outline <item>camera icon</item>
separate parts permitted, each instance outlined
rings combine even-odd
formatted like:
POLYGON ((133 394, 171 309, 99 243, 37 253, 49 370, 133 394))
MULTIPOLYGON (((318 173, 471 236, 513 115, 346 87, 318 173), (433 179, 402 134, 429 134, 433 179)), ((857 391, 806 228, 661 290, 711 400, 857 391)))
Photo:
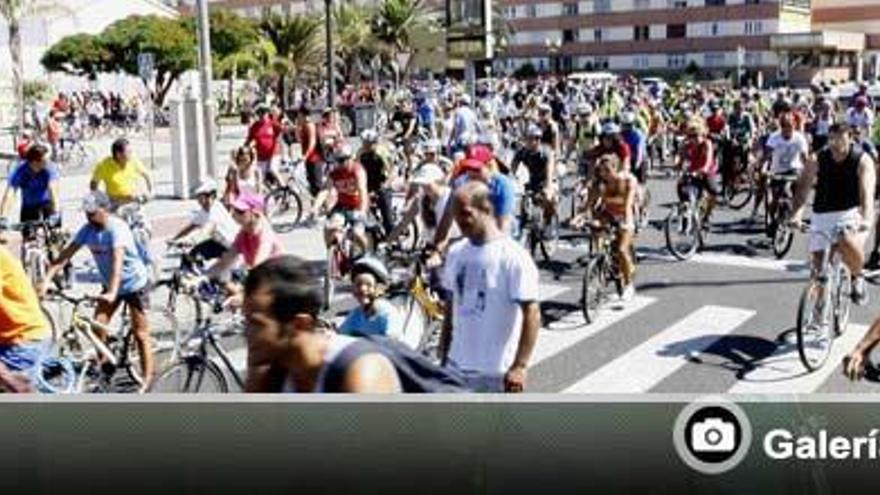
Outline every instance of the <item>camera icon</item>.
POLYGON ((691 447, 694 452, 732 452, 736 449, 735 427, 732 423, 719 418, 707 418, 701 422, 694 423, 691 427, 691 447))

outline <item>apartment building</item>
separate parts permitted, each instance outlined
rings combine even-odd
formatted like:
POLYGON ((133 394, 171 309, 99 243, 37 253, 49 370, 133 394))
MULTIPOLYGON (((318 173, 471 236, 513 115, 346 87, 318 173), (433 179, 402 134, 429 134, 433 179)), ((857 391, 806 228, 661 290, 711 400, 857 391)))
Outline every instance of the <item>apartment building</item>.
POLYGON ((588 70, 632 71, 661 73, 681 71, 693 63, 701 69, 725 75, 741 67, 750 72, 762 72, 768 80, 777 76, 778 55, 770 46, 770 37, 776 34, 810 31, 810 4, 807 0, 500 0, 515 32, 507 45, 501 48, 495 70, 512 71, 528 62, 540 71, 558 68, 563 71, 588 70))
MULTIPOLYGON (((291 13, 291 15, 311 13, 323 13, 325 7, 324 0, 209 0, 210 9, 219 8, 232 10, 241 15, 253 18, 259 18, 265 9, 281 14, 291 13)), ((178 0, 178 7, 183 14, 188 14, 192 12, 195 4, 195 0, 178 0)))
POLYGON ((875 78, 880 77, 880 0, 813 0, 812 11, 813 30, 831 30, 858 33, 865 33, 865 52, 862 59, 865 64, 865 73, 868 77, 875 78))

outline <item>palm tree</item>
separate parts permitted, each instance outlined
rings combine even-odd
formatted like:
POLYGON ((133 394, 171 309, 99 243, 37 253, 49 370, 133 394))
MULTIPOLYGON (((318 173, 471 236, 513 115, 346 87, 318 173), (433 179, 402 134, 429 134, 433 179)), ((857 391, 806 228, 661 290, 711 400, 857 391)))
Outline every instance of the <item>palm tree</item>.
POLYGON ((274 47, 275 55, 270 64, 273 70, 278 76, 277 92, 279 100, 286 103, 286 83, 289 76, 294 75, 298 76, 320 70, 321 52, 321 42, 319 37, 322 26, 321 19, 314 16, 299 15, 293 16, 288 13, 283 16, 265 9, 260 25, 260 29, 274 47))
POLYGON ((26 19, 61 12, 65 12, 69 10, 56 1, 48 0, 0 0, 0 16, 7 22, 10 55, 12 63, 12 77, 16 114, 16 123, 19 129, 24 127, 23 63, 21 51, 22 46, 21 31, 21 22, 26 19))
MULTIPOLYGON (((372 29, 376 37, 386 45, 396 73, 401 73, 397 67, 401 55, 411 53, 412 42, 413 38, 417 33, 427 31, 432 24, 439 24, 439 10, 431 6, 424 0, 385 0, 379 7, 372 24, 372 29)), ((409 64, 407 60, 403 73, 407 73, 409 64)))
POLYGON ((335 51, 343 68, 341 72, 346 81, 355 80, 363 61, 370 60, 380 53, 380 47, 371 29, 371 21, 374 15, 374 10, 362 5, 341 3, 332 10, 333 33, 335 51))
MULTIPOLYGON (((261 79, 272 70, 272 63, 277 54, 274 44, 267 40, 261 39, 245 47, 218 60, 215 67, 218 76, 227 78, 228 83, 227 112, 231 114, 234 110, 234 82, 236 78, 243 74, 251 75, 257 79, 261 79)), ((285 65, 285 70, 290 67, 285 65)))

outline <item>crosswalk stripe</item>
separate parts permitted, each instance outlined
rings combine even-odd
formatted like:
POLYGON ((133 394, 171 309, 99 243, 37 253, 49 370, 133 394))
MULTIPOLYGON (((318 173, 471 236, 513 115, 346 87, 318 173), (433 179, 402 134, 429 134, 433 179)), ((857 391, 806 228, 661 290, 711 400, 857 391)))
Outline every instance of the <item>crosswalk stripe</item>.
POLYGON ((747 374, 726 393, 733 394, 778 393, 812 393, 822 386, 832 373, 838 372, 843 358, 861 339, 868 327, 864 325, 849 325, 846 332, 834 341, 828 360, 823 367, 810 374, 800 361, 795 341, 795 336, 791 334, 791 339, 780 346, 774 354, 758 363, 757 368, 747 374))
MULTIPOLYGON (((807 262, 803 260, 783 260, 718 253, 696 253, 688 262, 703 264, 726 266, 782 272, 802 273, 809 270, 807 262)), ((673 256, 665 252, 651 252, 637 251, 638 255, 647 259, 674 262, 679 261, 673 256)))
POLYGON ((533 366, 552 357, 583 340, 598 333, 654 303, 657 299, 649 297, 636 296, 629 302, 604 309, 596 320, 587 326, 581 311, 575 311, 550 324, 548 328, 542 328, 532 358, 533 366))
POLYGON ((552 284, 545 284, 541 283, 539 287, 539 296, 541 301, 549 300, 553 300, 557 296, 571 290, 571 287, 567 286, 552 284))
POLYGON ((676 323, 566 389, 564 393, 643 393, 686 364, 689 357, 708 348, 722 336, 728 334, 754 315, 756 311, 720 306, 703 306, 676 323))

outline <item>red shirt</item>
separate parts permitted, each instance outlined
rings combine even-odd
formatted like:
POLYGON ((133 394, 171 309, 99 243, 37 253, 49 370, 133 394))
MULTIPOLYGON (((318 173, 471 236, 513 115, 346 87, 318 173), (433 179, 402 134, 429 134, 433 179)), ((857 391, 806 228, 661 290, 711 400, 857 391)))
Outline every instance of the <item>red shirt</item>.
POLYGON ((18 155, 21 159, 25 159, 27 152, 29 148, 33 143, 33 141, 27 139, 23 139, 19 141, 16 147, 18 155))
POLYGON ((715 175, 717 170, 711 141, 707 139, 700 145, 689 142, 686 148, 686 154, 688 162, 688 171, 693 173, 700 172, 706 173, 710 177, 715 175))
POLYGON ((724 129, 726 125, 726 120, 724 116, 718 114, 714 114, 706 119, 707 126, 710 132, 711 133, 716 134, 721 133, 724 129))
POLYGON ((365 173, 362 167, 359 163, 355 162, 354 167, 336 167, 328 174, 337 193, 337 205, 347 210, 360 210, 364 199, 360 194, 360 189, 358 185, 359 177, 365 173))
POLYGON ((317 131, 317 126, 311 123, 299 127, 298 138, 305 162, 311 164, 319 164, 322 160, 319 150, 317 131), (306 154, 308 150, 310 133, 310 127, 314 135, 315 145, 310 153, 306 154))
POLYGON ((267 161, 271 160, 276 151, 283 129, 280 123, 271 118, 267 120, 261 119, 251 125, 248 134, 248 139, 255 143, 257 160, 262 161, 267 161))

